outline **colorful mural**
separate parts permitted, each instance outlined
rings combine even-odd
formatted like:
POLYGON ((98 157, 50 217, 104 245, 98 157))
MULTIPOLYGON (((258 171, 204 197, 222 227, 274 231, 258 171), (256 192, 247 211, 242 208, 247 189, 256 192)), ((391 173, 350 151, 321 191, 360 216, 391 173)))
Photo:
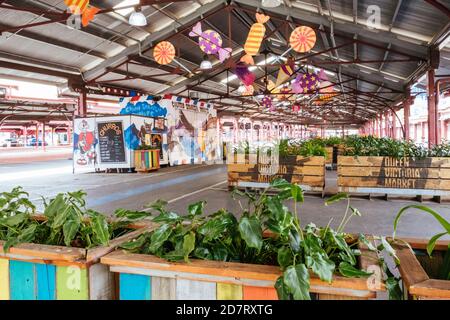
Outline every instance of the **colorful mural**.
MULTIPOLYGON (((153 132, 163 132, 167 133, 167 150, 170 165, 194 164, 209 161, 215 161, 221 159, 220 136, 218 133, 217 119, 217 115, 212 105, 200 101, 176 97, 168 96, 155 103, 152 96, 142 96, 121 99, 121 114, 133 114, 137 115, 156 114, 165 114, 167 120, 166 124, 163 119, 156 119, 153 128, 153 132)), ((137 132, 140 128, 134 128, 132 132, 137 132)))
POLYGON ((85 169, 94 168, 96 163, 97 159, 96 145, 98 144, 98 140, 95 133, 95 119, 76 119, 74 122, 73 157, 74 167, 77 167, 85 169))

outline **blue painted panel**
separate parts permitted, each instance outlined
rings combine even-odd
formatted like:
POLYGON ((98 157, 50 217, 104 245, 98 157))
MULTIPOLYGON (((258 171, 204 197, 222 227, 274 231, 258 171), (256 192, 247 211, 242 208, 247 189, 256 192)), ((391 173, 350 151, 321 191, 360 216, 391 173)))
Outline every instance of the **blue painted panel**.
POLYGON ((37 288, 37 300, 56 300, 56 288, 55 290, 56 283, 56 268, 54 265, 40 264, 35 265, 36 270, 37 288))
POLYGON ((121 273, 119 278, 120 280, 120 300, 151 300, 151 277, 142 275, 138 275, 121 273))
POLYGON ((11 260, 10 263, 10 300, 36 300, 37 296, 36 294, 35 281, 35 267, 34 263, 11 260))

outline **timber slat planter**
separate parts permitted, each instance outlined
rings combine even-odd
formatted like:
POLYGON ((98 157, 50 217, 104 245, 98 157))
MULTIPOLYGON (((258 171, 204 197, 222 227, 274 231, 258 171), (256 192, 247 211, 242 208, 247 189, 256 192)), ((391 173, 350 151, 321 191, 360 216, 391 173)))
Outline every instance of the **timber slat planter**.
POLYGON ((450 241, 437 241, 433 257, 431 260, 426 251, 428 240, 412 239, 407 239, 403 239, 412 247, 410 248, 405 244, 396 244, 394 247, 400 262, 399 269, 402 279, 405 295, 408 299, 419 300, 450 300, 450 280, 445 280, 433 279, 434 274, 443 262, 443 254, 448 248, 450 241))
POLYGON ((279 157, 279 165, 267 165, 268 161, 263 161, 255 154, 248 154, 241 157, 235 155, 234 159, 229 159, 228 164, 228 183, 229 187, 248 188, 265 188, 269 187, 271 181, 277 178, 283 178, 291 183, 295 183, 301 186, 304 191, 323 192, 325 187, 325 157, 316 156, 312 157, 293 156, 279 157))
POLYGON ((450 158, 425 158, 421 159, 407 158, 402 158, 398 159, 389 157, 343 156, 338 156, 338 188, 340 192, 359 193, 376 193, 392 195, 427 196, 446 196, 450 195, 450 158))
MULTIPOLYGON (((119 274, 119 284, 120 300, 160 300, 164 299, 179 300, 265 300, 278 299, 274 285, 281 272, 279 267, 275 266, 260 265, 200 260, 192 260, 188 263, 181 262, 175 263, 151 255, 135 254, 121 250, 117 250, 101 258, 101 263, 110 266, 110 270, 119 274)), ((311 292, 314 298, 324 300, 335 299, 339 300, 348 299, 370 299, 376 297, 376 292, 384 289, 384 283, 380 284, 378 288, 369 288, 367 278, 347 278, 335 275, 331 284, 322 281, 311 272, 311 292)), ((365 269, 378 261, 376 255, 360 246, 362 253, 360 260, 360 266, 365 269)))
POLYGON ((24 243, 10 248, 8 252, 3 251, 4 241, 0 241, 0 300, 105 300, 114 299, 116 295, 115 277, 109 271, 107 267, 99 263, 101 257, 115 250, 118 246, 135 238, 143 233, 153 229, 154 225, 150 222, 145 223, 139 223, 129 227, 135 230, 110 241, 109 245, 89 249, 28 243, 24 243))

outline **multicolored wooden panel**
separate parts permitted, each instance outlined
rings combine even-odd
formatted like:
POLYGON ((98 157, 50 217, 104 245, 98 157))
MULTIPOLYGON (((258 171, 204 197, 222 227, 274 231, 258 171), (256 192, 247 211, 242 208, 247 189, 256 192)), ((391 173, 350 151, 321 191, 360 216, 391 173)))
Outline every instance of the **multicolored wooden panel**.
POLYGON ((120 273, 119 277, 120 281, 119 287, 121 300, 278 300, 277 294, 274 288, 244 286, 237 284, 222 283, 176 278, 169 278, 134 274, 120 273))
MULTIPOLYGON (((0 258, 0 300, 85 300, 89 299, 88 269, 77 266, 59 266, 15 260, 11 260, 0 258)), ((91 288, 91 294, 95 291, 104 292, 105 288, 95 288, 91 288)), ((111 298, 110 294, 105 298, 111 298)))
POLYGON ((145 171, 156 170, 160 168, 160 150, 136 150, 134 156, 135 154, 135 169, 138 171, 145 171))

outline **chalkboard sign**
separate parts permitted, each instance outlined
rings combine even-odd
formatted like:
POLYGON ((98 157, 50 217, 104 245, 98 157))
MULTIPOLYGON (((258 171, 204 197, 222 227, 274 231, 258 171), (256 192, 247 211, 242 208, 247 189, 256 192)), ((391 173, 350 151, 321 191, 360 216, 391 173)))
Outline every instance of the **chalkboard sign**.
POLYGON ((125 148, 124 144, 123 129, 122 122, 118 121, 112 122, 98 123, 99 149, 100 147, 100 163, 122 163, 126 162, 125 148))

